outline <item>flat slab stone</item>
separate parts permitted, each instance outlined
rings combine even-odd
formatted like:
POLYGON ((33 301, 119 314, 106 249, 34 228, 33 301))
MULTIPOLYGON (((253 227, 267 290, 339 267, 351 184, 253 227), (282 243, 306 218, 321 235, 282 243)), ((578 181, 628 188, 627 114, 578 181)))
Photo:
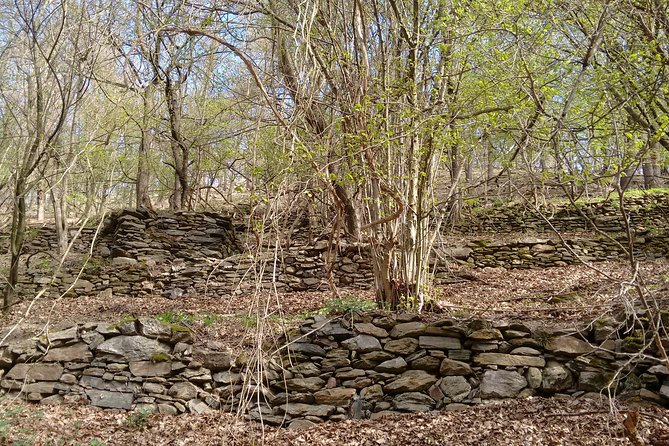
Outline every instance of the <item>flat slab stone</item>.
POLYGON ((348 349, 353 351, 357 351, 361 353, 365 353, 369 352, 382 350, 381 345, 378 339, 372 336, 363 334, 346 340, 341 343, 344 347, 348 349))
POLYGON ((129 361, 142 360, 150 360, 153 355, 163 353, 168 353, 172 350, 169 346, 156 340, 146 338, 142 336, 116 336, 104 342, 97 347, 98 351, 115 355, 122 357, 129 361))
POLYGON ((315 402, 318 404, 337 406, 347 406, 350 404, 353 397, 356 393, 356 389, 347 388, 343 388, 339 388, 325 389, 314 393, 315 402))
POLYGON ((546 343, 545 348, 548 351, 555 354, 560 354, 566 356, 573 357, 592 352, 594 348, 587 342, 572 336, 562 336, 560 337, 555 337, 551 339, 546 343))
POLYGON ((412 337, 416 337, 421 335, 425 333, 427 326, 425 323, 419 322, 409 322, 395 325, 391 331, 390 336, 394 338, 412 337))
POLYGON ((287 379, 285 383, 287 390, 291 391, 304 392, 314 392, 322 389, 325 384, 324 380, 318 377, 311 377, 307 378, 295 378, 287 379))
POLYGON ((56 364, 32 364, 22 363, 14 366, 7 374, 4 378, 20 381, 28 379, 39 381, 57 381, 61 376, 63 372, 63 366, 56 364))
POLYGON ((384 387, 384 391, 391 394, 395 393, 416 392, 428 389, 432 385, 437 381, 437 377, 421 370, 410 370, 400 375, 399 377, 384 387))
POLYGON ((293 417, 311 416, 320 417, 327 417, 334 413, 336 407, 329 405, 315 405, 299 403, 290 403, 278 406, 278 411, 293 417))
POLYGON ((98 407, 129 410, 131 408, 134 397, 132 393, 127 393, 107 391, 103 390, 90 389, 86 390, 86 394, 90 400, 91 405, 98 407))
POLYGON ((46 362, 88 362, 92 359, 93 355, 87 344, 83 342, 79 342, 70 346, 50 349, 43 360, 46 362))
POLYGON ((166 376, 170 374, 172 370, 172 366, 171 362, 163 362, 141 361, 130 361, 129 366, 130 372, 135 376, 141 377, 162 376, 166 376))
POLYGON ((384 329, 376 326, 370 323, 355 323, 354 326, 355 330, 361 334, 365 334, 373 336, 379 338, 384 338, 389 336, 388 332, 384 329))
POLYGON ((481 398, 514 398, 519 394, 521 390, 527 386, 527 380, 515 371, 497 370, 487 370, 484 374, 480 387, 481 398))
POLYGON ((465 376, 473 374, 473 371, 468 363, 467 363, 446 358, 441 362, 440 369, 440 374, 443 376, 465 376))
POLYGON ((419 344, 420 348, 431 349, 462 349, 460 339, 452 337, 430 336, 419 336, 419 344))
POLYGON ((167 325, 156 319, 151 317, 139 317, 137 320, 138 330, 139 328, 139 333, 146 337, 160 339, 169 339, 171 335, 171 328, 167 325))
POLYGON ((474 357, 474 362, 478 364, 489 365, 512 366, 544 367, 546 362, 543 357, 516 355, 497 353, 480 353, 474 357))
POLYGON ((413 338, 403 338, 389 341, 384 345, 384 350, 393 353, 403 355, 407 355, 412 353, 416 351, 419 344, 417 340, 413 338))

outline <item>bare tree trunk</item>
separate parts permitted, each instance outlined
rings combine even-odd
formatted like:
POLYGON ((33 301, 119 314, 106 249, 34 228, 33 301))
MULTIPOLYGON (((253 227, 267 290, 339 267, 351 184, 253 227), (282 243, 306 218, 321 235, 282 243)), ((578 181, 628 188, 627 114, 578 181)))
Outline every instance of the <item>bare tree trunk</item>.
POLYGON ((151 109, 150 94, 153 92, 151 86, 147 86, 144 90, 143 95, 143 114, 140 143, 139 147, 137 171, 136 184, 136 208, 143 208, 152 209, 149 193, 149 182, 148 157, 152 142, 152 135, 149 126, 149 122, 151 109))
POLYGON ((181 128, 181 120, 182 112, 178 97, 178 84, 174 85, 170 77, 166 75, 165 82, 165 93, 169 117, 171 144, 175 174, 174 195, 173 205, 177 206, 177 209, 190 209, 191 201, 191 189, 189 183, 189 174, 188 170, 190 153, 188 145, 183 136, 181 128))
POLYGON ((19 175, 16 182, 15 189, 15 203, 12 218, 12 223, 10 237, 10 253, 11 255, 9 271, 3 295, 3 307, 5 310, 12 306, 17 300, 17 294, 16 285, 18 284, 19 272, 19 261, 24 241, 26 225, 26 202, 25 197, 26 189, 26 179, 23 175, 19 175))
POLYGON ((41 223, 42 222, 44 221, 45 215, 45 203, 44 205, 45 197, 44 190, 40 187, 37 191, 37 221, 41 223))

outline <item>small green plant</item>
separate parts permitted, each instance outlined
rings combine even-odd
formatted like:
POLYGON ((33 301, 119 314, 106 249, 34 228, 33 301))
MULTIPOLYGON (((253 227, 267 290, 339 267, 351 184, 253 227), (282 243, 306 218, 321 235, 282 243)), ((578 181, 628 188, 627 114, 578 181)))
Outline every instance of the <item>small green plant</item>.
POLYGON ((127 416, 126 424, 130 429, 137 430, 141 430, 145 428, 148 424, 149 418, 152 412, 148 409, 141 409, 141 410, 131 413, 127 416))
POLYGON ((35 269, 41 272, 46 272, 50 271, 52 267, 51 260, 49 257, 42 257, 38 259, 38 260, 34 265, 35 269))
POLYGON ((89 257, 87 256, 84 260, 84 271, 88 274, 96 274, 101 272, 105 264, 104 260, 99 257, 89 257))
POLYGON ((208 327, 218 322, 221 316, 219 314, 215 313, 206 313, 203 318, 203 326, 208 327))
POLYGON ((339 298, 334 298, 326 301, 322 309, 323 312, 327 314, 339 314, 353 312, 364 312, 373 310, 377 308, 377 304, 372 301, 355 297, 350 295, 339 298))
POLYGON ((196 315, 179 312, 177 312, 170 310, 169 310, 157 315, 155 318, 160 321, 167 324, 187 324, 189 325, 194 323, 196 319, 196 315))
POLYGON ((89 446, 106 446, 106 443, 105 443, 101 441, 96 438, 94 438, 89 441, 89 446))

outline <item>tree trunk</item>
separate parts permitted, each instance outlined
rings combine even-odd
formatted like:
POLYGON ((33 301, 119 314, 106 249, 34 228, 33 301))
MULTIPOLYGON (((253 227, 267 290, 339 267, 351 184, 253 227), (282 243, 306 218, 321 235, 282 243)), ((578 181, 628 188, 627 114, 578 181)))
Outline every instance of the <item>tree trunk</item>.
POLYGON ((184 139, 181 128, 181 120, 182 112, 177 95, 178 95, 178 84, 174 85, 172 80, 167 75, 165 85, 165 92, 169 118, 171 140, 171 144, 175 174, 174 195, 173 205, 177 206, 178 209, 190 209, 191 195, 188 170, 190 153, 189 148, 184 139))
POLYGON ((15 190, 15 205, 13 210, 11 231, 10 236, 10 255, 11 255, 9 272, 3 295, 3 307, 5 311, 17 301, 17 293, 16 286, 18 282, 19 274, 19 265, 20 257, 24 242, 26 223, 26 202, 25 198, 27 178, 20 174, 17 179, 15 190))
POLYGON ((149 193, 148 155, 151 147, 152 139, 151 130, 149 129, 150 107, 150 88, 148 87, 144 90, 143 99, 143 114, 140 143, 139 147, 137 171, 136 184, 136 207, 141 208, 152 209, 149 193))
POLYGON ((37 191, 37 221, 40 222, 40 223, 44 221, 45 215, 45 205, 44 203, 45 199, 44 194, 44 190, 40 187, 37 191))

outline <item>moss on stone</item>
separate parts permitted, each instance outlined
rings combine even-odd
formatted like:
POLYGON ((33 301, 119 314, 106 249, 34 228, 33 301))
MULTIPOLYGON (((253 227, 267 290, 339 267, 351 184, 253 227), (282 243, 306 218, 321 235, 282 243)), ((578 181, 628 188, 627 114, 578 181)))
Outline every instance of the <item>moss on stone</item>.
POLYGON ((171 358, 168 354, 164 353, 155 353, 150 356, 150 360, 155 363, 158 362, 171 362, 171 358))

